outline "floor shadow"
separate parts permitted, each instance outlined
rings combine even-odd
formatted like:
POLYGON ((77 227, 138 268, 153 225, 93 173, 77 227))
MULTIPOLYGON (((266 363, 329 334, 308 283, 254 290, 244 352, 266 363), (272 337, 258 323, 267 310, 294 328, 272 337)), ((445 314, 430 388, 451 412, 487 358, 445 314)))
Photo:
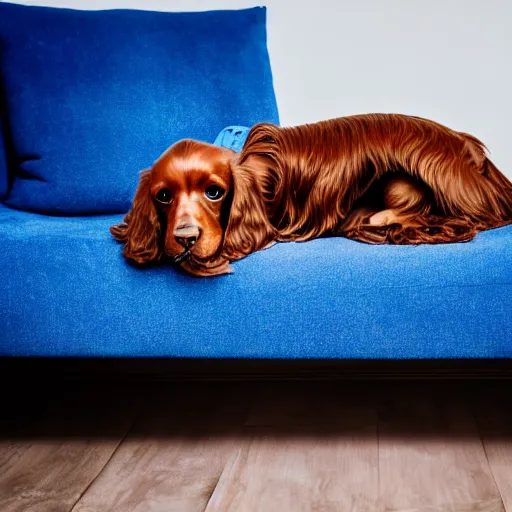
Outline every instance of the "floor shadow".
POLYGON ((306 437, 389 438, 444 440, 453 443, 476 439, 484 433, 489 439, 512 440, 512 413, 509 406, 512 384, 508 381, 399 381, 289 382, 145 382, 126 383, 83 380, 41 383, 35 383, 27 379, 24 384, 5 389, 0 428, 0 442, 52 442, 93 439, 115 439, 128 434, 132 438, 242 438, 264 436, 293 439, 306 437))

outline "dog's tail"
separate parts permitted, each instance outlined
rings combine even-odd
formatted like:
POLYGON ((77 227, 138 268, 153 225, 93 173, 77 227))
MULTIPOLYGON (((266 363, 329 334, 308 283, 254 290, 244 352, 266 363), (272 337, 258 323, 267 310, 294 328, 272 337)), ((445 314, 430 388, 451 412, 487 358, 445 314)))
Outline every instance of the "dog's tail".
POLYGON ((493 203, 491 212, 494 218, 490 220, 492 227, 496 227, 507 224, 512 223, 512 183, 493 163, 489 158, 486 158, 483 168, 483 175, 486 177, 489 184, 489 194, 493 203))
POLYGON ((512 223, 512 183, 494 164, 489 158, 484 144, 474 136, 464 133, 458 133, 463 141, 466 150, 453 165, 453 172, 449 174, 437 173, 437 181, 443 181, 443 187, 438 187, 433 190, 437 193, 438 204, 443 208, 445 216, 462 217, 466 216, 483 229, 489 229, 512 223))

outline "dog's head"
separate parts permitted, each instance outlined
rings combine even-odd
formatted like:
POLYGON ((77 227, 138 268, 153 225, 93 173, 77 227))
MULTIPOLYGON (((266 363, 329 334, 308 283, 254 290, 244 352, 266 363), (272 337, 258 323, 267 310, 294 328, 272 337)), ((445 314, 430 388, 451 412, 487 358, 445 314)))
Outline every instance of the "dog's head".
POLYGON ((152 168, 142 172, 139 185, 131 209, 125 217, 124 222, 110 228, 114 238, 125 243, 124 256, 140 264, 169 259, 191 274, 202 276, 218 275, 231 272, 229 261, 235 260, 261 248, 273 239, 274 233, 267 219, 257 176, 238 164, 238 155, 231 150, 192 140, 183 140, 170 147, 155 163, 152 168))

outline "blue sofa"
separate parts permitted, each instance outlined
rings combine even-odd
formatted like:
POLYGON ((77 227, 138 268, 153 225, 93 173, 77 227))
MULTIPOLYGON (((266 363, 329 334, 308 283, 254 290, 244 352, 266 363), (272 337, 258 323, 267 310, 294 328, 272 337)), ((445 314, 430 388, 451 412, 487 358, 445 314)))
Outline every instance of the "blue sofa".
POLYGON ((512 357, 512 226, 481 233, 470 243, 419 247, 371 246, 341 238, 320 239, 312 242, 280 244, 234 263, 234 274, 205 279, 194 278, 165 265, 143 268, 134 267, 121 256, 121 248, 110 236, 109 227, 123 219, 138 181, 138 172, 174 141, 185 135, 239 149, 245 127, 262 120, 278 122, 264 30, 264 9, 190 15, 175 22, 174 14, 110 11, 84 14, 77 11, 4 5, 0 7, 3 136, 0 140, 0 309, 0 356, 33 357, 134 357, 308 359, 492 359, 512 357), (156 60, 169 58, 158 44, 166 30, 180 30, 185 19, 189 36, 197 23, 211 31, 196 55, 180 56, 180 66, 189 65, 188 72, 177 78, 166 73, 148 78, 143 72, 147 55, 133 56, 134 46, 127 50, 138 63, 127 76, 111 75, 97 67, 102 63, 107 71, 121 69, 90 56, 91 51, 103 56, 108 41, 91 50, 97 40, 107 36, 121 19, 124 32, 140 26, 141 16, 145 21, 139 47, 154 53, 148 42, 157 43, 156 60), (159 115, 167 100, 157 79, 177 90, 173 96, 181 101, 168 110, 173 119, 159 115), (62 52, 53 36, 71 41, 85 57, 78 63, 62 52), (136 83, 123 99, 126 108, 110 94, 119 94, 119 80, 136 83), (130 94, 156 117, 150 119, 129 107, 130 94), (226 23, 232 26, 234 15, 245 30, 230 32, 226 42, 226 23), (88 41, 81 31, 84 23, 98 36, 88 41), (145 103, 138 90, 143 83, 152 99, 145 103), (216 53, 209 68, 201 52, 216 53), (99 113, 94 108, 99 94, 106 94, 99 113), (244 52, 225 59, 228 45, 235 54, 244 45, 244 52), (240 128, 221 129, 235 122, 240 128), (206 75, 196 76, 204 64, 206 75), (251 67, 242 64, 249 55, 251 67))

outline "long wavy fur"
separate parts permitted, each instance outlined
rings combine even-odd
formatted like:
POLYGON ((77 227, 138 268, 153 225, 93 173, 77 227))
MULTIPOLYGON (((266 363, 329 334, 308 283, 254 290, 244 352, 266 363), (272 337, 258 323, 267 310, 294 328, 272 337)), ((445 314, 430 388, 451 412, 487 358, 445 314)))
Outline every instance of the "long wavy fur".
POLYGON ((238 159, 232 167, 235 184, 234 207, 238 213, 231 218, 225 235, 224 256, 228 259, 236 259, 263 247, 273 240, 284 241, 303 241, 326 235, 344 236, 369 243, 388 244, 448 243, 470 240, 480 231, 512 223, 512 184, 489 160, 482 142, 468 134, 454 131, 430 120, 395 114, 371 114, 340 118, 303 126, 284 128, 265 123, 254 126, 238 159), (369 216, 383 208, 374 202, 379 190, 390 176, 402 176, 417 183, 425 192, 416 203, 405 196, 396 205, 402 213, 399 223, 386 226, 375 226, 368 223, 369 216))

